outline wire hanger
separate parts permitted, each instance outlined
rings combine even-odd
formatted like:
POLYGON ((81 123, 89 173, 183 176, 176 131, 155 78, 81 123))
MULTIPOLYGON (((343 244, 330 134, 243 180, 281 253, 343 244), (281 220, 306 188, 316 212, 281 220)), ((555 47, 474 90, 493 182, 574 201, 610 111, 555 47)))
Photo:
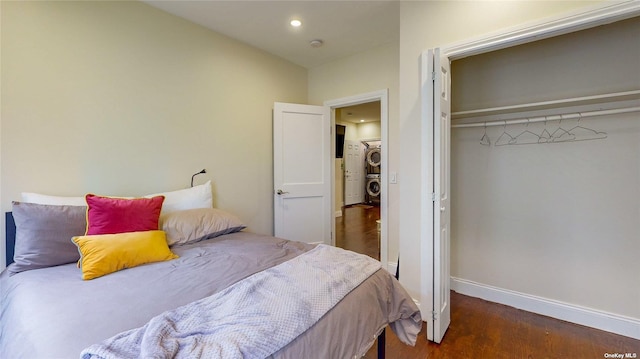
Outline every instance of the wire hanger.
POLYGON ((576 141, 584 141, 589 140, 604 139, 608 137, 606 132, 597 131, 590 128, 585 127, 580 124, 580 120, 582 119, 582 115, 579 113, 578 122, 577 120, 576 126, 567 131, 573 135, 576 141), (574 131, 576 130, 582 130, 577 134, 574 131))
POLYGON ((490 138, 488 137, 487 132, 487 128, 486 123, 485 121, 484 132, 484 133, 481 139, 480 140, 480 144, 483 145, 490 146, 491 144, 490 138))
POLYGON ((549 142, 565 142, 574 141, 575 139, 575 135, 574 135, 562 127, 562 125, 563 115, 560 115, 559 126, 552 134, 551 132, 551 141, 549 142))
POLYGON ((544 127, 544 128, 539 137, 538 143, 547 143, 551 141, 552 137, 548 130, 547 129, 547 121, 545 116, 544 127))
POLYGON ((517 142, 517 140, 512 136, 508 133, 506 131, 506 126, 507 124, 505 120, 504 122, 503 129, 503 133, 499 136, 495 143, 495 146, 503 146, 513 144, 517 142))
POLYGON ((540 135, 537 134, 529 130, 529 127, 530 119, 527 119, 527 124, 526 122, 525 128, 521 133, 514 137, 515 141, 513 144, 516 145, 533 144, 540 143, 540 135))

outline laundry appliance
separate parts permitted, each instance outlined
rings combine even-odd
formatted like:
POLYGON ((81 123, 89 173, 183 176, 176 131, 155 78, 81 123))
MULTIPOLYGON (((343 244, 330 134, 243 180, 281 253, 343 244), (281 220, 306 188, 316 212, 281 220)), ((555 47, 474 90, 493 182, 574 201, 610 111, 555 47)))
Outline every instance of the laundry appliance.
POLYGON ((366 201, 370 203, 380 203, 381 185, 380 178, 380 174, 375 174, 371 173, 366 175, 366 201))
POLYGON ((380 146, 371 147, 367 148, 365 157, 367 166, 368 167, 367 172, 370 173, 380 173, 380 167, 382 159, 381 150, 380 146))

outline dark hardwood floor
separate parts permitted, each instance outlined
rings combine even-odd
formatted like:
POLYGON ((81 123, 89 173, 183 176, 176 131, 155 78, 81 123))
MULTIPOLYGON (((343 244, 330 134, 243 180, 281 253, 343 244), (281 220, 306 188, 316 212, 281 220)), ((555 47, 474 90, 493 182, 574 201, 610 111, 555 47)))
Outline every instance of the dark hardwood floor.
POLYGON ((355 205, 342 207, 342 216, 336 218, 336 246, 356 252, 368 255, 378 260, 380 259, 378 237, 376 220, 380 219, 380 210, 379 206, 367 205, 355 205))
MULTIPOLYGON (((386 359, 423 358, 461 359, 466 358, 489 358, 493 359, 532 358, 592 359, 607 358, 606 354, 622 354, 622 358, 636 358, 640 356, 640 340, 638 340, 528 312, 511 307, 451 292, 451 323, 440 345, 426 340, 426 322, 420 334, 415 347, 408 346, 400 342, 391 330, 387 327, 386 344, 386 359)), ((375 346, 365 355, 366 359, 378 358, 375 346)))
MULTIPOLYGON (((640 359, 640 340, 634 339, 524 311, 511 307, 451 292, 451 324, 441 344, 436 344, 426 340, 426 322, 414 348, 400 342, 391 329, 387 327, 386 344, 386 358, 391 359, 420 358, 453 358, 457 359, 472 358, 476 359, 549 358, 575 359, 606 358, 605 354, 621 354, 623 359, 640 359)), ((379 206, 350 206, 343 209, 343 216, 336 219, 336 242, 337 246, 358 252, 379 259, 379 255, 376 220, 380 218, 379 206)), ((364 358, 368 359, 378 358, 375 344, 364 358)))

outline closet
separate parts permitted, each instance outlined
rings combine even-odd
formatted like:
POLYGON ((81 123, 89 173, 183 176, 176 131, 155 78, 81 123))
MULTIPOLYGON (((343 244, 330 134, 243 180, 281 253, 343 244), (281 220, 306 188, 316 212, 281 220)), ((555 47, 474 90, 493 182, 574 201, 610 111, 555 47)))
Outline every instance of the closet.
POLYGON ((451 275, 453 288, 466 283, 539 299, 640 321, 640 260, 640 91, 640 17, 626 20, 514 47, 452 61, 451 213, 451 275))

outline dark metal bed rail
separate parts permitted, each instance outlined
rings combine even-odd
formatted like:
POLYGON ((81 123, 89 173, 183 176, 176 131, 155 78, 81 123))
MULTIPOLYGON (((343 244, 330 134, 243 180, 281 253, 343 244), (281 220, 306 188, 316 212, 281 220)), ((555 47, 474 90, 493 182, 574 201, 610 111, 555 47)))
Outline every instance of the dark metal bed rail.
MULTIPOLYGON (((386 328, 385 328, 378 337, 377 346, 377 353, 378 359, 385 359, 386 351, 385 349, 386 345, 386 328)), ((396 269, 395 278, 399 280, 399 268, 400 264, 399 257, 398 258, 397 265, 396 269)))
POLYGON ((13 262, 15 242, 16 229, 14 220, 12 212, 5 212, 5 227, 6 231, 5 236, 5 258, 6 260, 5 265, 7 266, 13 262))

